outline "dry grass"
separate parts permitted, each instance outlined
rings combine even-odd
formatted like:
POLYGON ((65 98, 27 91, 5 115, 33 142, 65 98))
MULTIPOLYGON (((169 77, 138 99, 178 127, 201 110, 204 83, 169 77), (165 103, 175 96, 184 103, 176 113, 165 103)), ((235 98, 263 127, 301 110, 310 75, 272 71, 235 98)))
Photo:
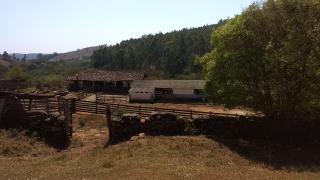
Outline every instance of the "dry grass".
POLYGON ((78 124, 74 122, 75 134, 73 142, 69 149, 59 152, 31 138, 20 135, 13 137, 6 131, 1 131, 0 136, 0 179, 64 179, 158 179, 320 179, 320 171, 313 169, 313 170, 293 168, 284 168, 276 169, 264 162, 259 162, 251 160, 242 155, 223 143, 203 136, 193 137, 182 136, 166 137, 148 137, 134 141, 130 141, 104 148, 102 147, 106 139, 105 132, 104 122, 100 116, 95 116, 87 114, 75 115, 75 121, 79 120, 80 116, 86 118, 88 121, 84 127, 80 128, 78 124), (3 147, 10 149, 19 149, 17 154, 14 152, 10 154, 3 153, 3 147), (5 142, 6 146, 1 146, 5 142), (34 153, 38 155, 33 156, 34 153))

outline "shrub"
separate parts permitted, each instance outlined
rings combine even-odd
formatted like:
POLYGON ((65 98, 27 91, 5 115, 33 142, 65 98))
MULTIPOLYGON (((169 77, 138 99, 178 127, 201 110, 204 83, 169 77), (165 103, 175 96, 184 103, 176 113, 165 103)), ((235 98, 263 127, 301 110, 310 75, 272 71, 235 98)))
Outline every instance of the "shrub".
POLYGON ((126 115, 126 109, 120 108, 116 108, 113 113, 112 115, 115 117, 119 117, 122 118, 125 113, 126 115))
POLYGON ((87 120, 86 119, 82 117, 82 118, 79 119, 79 125, 82 129, 86 124, 87 120))

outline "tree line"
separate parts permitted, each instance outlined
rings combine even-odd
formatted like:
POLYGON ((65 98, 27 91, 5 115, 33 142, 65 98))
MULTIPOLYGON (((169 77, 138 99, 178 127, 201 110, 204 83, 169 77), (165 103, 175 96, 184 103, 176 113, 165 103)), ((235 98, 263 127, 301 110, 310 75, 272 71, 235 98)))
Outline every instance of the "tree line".
POLYGON ((160 33, 153 35, 145 35, 138 39, 133 39, 127 40, 115 45, 109 46, 101 46, 99 50, 95 51, 92 56, 92 67, 100 69, 119 70, 141 70, 146 72, 152 76, 158 76, 164 78, 174 78, 185 77, 193 79, 196 78, 201 78, 201 66, 196 63, 195 59, 209 51, 211 49, 210 38, 212 30, 225 22, 221 20, 218 25, 209 25, 197 28, 185 29, 164 34, 160 33))

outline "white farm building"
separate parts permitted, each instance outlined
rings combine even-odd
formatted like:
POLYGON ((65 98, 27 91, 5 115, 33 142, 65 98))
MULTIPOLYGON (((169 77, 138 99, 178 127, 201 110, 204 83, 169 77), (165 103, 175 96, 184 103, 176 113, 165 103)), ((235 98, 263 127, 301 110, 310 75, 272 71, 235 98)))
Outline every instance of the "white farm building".
POLYGON ((147 101, 152 102, 155 100, 203 100, 203 92, 205 81, 203 80, 136 80, 131 83, 131 88, 129 91, 129 99, 132 103, 132 101, 147 101))

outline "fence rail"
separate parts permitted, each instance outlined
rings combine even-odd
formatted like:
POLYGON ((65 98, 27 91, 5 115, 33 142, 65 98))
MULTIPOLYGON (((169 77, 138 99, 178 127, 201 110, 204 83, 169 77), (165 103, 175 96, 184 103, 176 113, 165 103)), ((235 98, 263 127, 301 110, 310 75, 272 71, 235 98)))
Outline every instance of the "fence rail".
POLYGON ((238 117, 243 116, 247 117, 247 115, 242 115, 226 113, 205 112, 201 111, 185 110, 173 108, 169 109, 170 108, 165 108, 142 106, 125 104, 115 103, 104 103, 85 101, 76 101, 75 105, 76 107, 76 111, 79 112, 84 112, 100 114, 105 114, 106 107, 109 105, 112 112, 116 111, 118 109, 123 109, 125 112, 130 113, 136 113, 140 115, 142 117, 148 117, 151 113, 155 111, 160 112, 171 112, 175 113, 179 116, 186 117, 192 117, 192 115, 202 115, 217 116, 238 117))
POLYGON ((128 104, 128 97, 119 95, 104 95, 100 93, 97 93, 96 96, 96 101, 99 103, 113 103, 128 104))
MULTIPOLYGON (((93 102, 89 101, 79 100, 74 100, 73 109, 77 112, 82 112, 100 114, 105 115, 107 106, 110 105, 111 112, 115 112, 117 109, 121 109, 128 113, 136 113, 143 117, 148 117, 151 113, 156 111, 159 112, 173 112, 179 116, 186 117, 191 117, 194 115, 204 115, 215 116, 238 117, 248 117, 247 115, 243 115, 223 113, 207 112, 199 111, 187 110, 172 108, 168 108, 152 107, 135 105, 116 103, 93 102)), ((63 111, 66 101, 62 99, 51 99, 39 100, 33 99, 32 101, 23 99, 21 101, 23 106, 25 110, 42 110, 46 111, 50 113, 55 112, 59 112, 63 111)))

